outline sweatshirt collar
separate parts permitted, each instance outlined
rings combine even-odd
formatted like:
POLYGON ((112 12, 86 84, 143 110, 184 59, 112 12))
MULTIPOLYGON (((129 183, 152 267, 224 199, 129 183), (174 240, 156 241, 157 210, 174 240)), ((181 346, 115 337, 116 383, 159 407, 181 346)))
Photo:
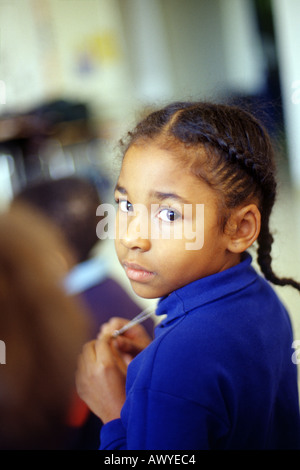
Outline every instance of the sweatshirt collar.
POLYGON ((253 282, 257 279, 257 274, 251 265, 252 259, 251 254, 245 253, 243 260, 237 265, 220 272, 195 281, 174 291, 167 296, 163 297, 159 300, 156 312, 157 315, 167 315, 160 323, 161 326, 168 324, 176 318, 185 314, 192 310, 232 293, 242 289, 253 282))

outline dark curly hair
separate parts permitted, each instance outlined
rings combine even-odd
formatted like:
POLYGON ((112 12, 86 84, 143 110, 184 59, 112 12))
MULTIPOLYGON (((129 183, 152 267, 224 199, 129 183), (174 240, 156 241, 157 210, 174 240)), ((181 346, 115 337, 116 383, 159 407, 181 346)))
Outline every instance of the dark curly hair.
POLYGON ((173 154, 185 159, 192 172, 203 179, 213 188, 220 193, 220 213, 221 225, 224 229, 230 210, 244 203, 256 201, 261 214, 261 229, 258 237, 257 260, 262 272, 266 278, 274 284, 281 285, 290 285, 300 291, 300 284, 291 278, 278 278, 271 268, 271 250, 273 238, 269 228, 270 215, 276 198, 277 185, 274 153, 270 137, 262 124, 255 118, 253 114, 237 106, 204 102, 175 102, 151 113, 137 124, 134 130, 128 133, 126 139, 120 141, 124 154, 130 146, 150 139, 164 149, 172 150, 173 154))

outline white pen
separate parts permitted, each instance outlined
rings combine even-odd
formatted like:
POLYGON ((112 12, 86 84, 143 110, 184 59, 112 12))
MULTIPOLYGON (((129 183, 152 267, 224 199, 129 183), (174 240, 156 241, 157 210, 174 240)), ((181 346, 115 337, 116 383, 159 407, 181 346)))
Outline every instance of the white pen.
POLYGON ((137 324, 144 322, 145 320, 155 314, 155 311, 153 307, 151 306, 152 307, 148 307, 145 309, 120 329, 116 330, 112 333, 112 337, 115 338, 123 333, 137 324))

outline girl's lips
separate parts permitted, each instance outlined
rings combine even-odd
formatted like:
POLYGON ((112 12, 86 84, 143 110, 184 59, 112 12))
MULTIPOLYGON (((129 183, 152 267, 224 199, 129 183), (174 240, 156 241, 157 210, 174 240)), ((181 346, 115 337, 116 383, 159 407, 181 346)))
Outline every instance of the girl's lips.
POLYGON ((154 272, 151 272, 140 266, 136 264, 124 262, 123 264, 127 277, 131 280, 139 282, 146 282, 150 280, 155 274, 154 272))

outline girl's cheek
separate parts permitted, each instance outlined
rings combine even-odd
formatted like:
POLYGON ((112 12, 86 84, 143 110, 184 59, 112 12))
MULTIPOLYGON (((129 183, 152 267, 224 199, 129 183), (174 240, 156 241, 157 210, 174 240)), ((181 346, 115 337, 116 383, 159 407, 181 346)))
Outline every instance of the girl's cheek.
POLYGON ((119 238, 117 237, 115 237, 114 246, 115 244, 115 249, 118 259, 120 259, 121 249, 121 243, 119 238))

